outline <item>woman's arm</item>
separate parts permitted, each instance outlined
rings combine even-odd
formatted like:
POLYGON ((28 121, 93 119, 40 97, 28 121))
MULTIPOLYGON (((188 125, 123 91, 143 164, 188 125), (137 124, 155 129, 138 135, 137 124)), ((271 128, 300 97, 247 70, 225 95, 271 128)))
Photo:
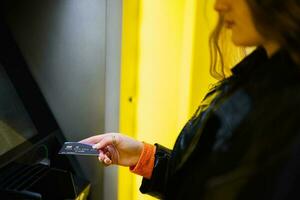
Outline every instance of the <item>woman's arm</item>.
POLYGON ((93 136, 80 141, 80 142, 89 144, 93 145, 93 148, 98 149, 99 153, 99 161, 103 163, 106 166, 112 165, 112 164, 130 167, 130 170, 134 173, 144 176, 140 191, 156 197, 162 198, 166 187, 167 179, 167 170, 171 152, 172 151, 156 143, 155 146, 139 141, 119 133, 107 133, 104 134, 93 136))

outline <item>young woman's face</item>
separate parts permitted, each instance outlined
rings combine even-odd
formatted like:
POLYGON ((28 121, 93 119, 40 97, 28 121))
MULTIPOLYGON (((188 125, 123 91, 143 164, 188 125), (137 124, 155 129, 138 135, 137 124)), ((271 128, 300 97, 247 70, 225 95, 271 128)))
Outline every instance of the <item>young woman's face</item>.
POLYGON ((256 46, 263 45, 264 40, 261 36, 257 31, 254 25, 250 11, 250 10, 245 0, 215 0, 215 4, 214 8, 224 19, 224 24, 226 28, 231 29, 232 33, 232 40, 235 45, 242 46, 256 46))

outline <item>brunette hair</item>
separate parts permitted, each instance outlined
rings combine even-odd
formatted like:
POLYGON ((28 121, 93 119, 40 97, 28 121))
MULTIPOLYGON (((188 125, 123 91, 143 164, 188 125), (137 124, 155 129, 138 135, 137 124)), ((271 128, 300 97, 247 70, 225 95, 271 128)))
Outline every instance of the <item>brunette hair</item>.
MULTIPOLYGON (((286 49, 290 54, 293 60, 298 64, 300 64, 300 0, 245 0, 249 7, 253 18, 254 23, 258 32, 265 38, 269 38, 273 40, 278 42, 280 46, 286 49)), ((224 57, 226 54, 223 49, 224 43, 223 35, 226 31, 223 27, 223 22, 222 17, 220 17, 216 27, 210 36, 210 43, 211 63, 210 72, 213 77, 217 79, 221 79, 225 78, 226 74, 225 72, 227 67, 224 57)))

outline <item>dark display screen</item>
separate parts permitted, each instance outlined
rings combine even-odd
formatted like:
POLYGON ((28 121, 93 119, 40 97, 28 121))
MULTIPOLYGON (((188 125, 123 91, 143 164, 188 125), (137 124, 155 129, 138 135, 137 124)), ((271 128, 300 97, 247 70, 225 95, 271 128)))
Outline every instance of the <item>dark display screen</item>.
POLYGON ((0 169, 12 162, 16 161, 24 154, 34 148, 38 148, 41 143, 49 137, 52 137, 55 132, 59 131, 58 125, 49 108, 41 91, 33 77, 25 59, 7 25, 0 14, 0 98, 0 169))
POLYGON ((13 85, 7 75, 3 67, 0 64, 0 156, 19 145, 28 140, 38 133, 32 122, 26 110, 13 85))

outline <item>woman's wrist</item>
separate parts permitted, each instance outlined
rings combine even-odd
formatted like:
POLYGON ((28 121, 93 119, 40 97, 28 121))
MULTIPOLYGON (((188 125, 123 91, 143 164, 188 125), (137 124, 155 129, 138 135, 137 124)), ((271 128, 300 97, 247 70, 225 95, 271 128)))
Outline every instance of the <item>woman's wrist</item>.
POLYGON ((147 143, 143 143, 143 147, 142 152, 136 165, 130 166, 130 171, 134 173, 142 176, 145 178, 150 179, 152 174, 154 164, 156 148, 155 146, 147 143))
POLYGON ((134 163, 133 167, 134 166, 139 162, 137 161, 139 161, 143 151, 144 147, 144 143, 140 141, 138 141, 138 143, 136 153, 134 157, 135 157, 134 160, 133 164, 134 163))

